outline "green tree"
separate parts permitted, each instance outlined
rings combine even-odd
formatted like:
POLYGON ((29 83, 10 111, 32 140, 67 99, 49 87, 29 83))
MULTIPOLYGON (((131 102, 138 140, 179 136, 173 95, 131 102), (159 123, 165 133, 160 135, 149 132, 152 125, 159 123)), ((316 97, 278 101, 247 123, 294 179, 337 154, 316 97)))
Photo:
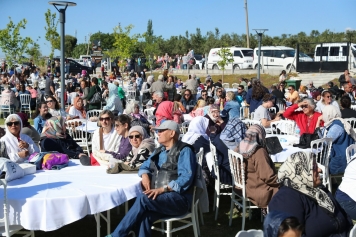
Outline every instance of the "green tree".
POLYGON ((114 28, 114 34, 113 32, 114 41, 113 48, 110 50, 106 52, 111 58, 120 58, 119 65, 121 67, 126 65, 126 63, 125 59, 130 58, 132 57, 132 53, 133 53, 136 47, 138 41, 139 35, 133 34, 135 35, 130 36, 130 33, 134 26, 131 24, 127 26, 123 29, 120 24, 114 28))
POLYGON ((31 44, 32 46, 27 49, 26 52, 32 59, 35 64, 39 64, 41 58, 40 58, 41 56, 40 47, 38 43, 36 42, 32 42, 31 44))
POLYGON ((77 44, 74 48, 72 53, 72 57, 75 58, 79 58, 81 54, 82 55, 85 55, 87 51, 87 44, 85 43, 81 43, 83 44, 77 44))
POLYGON ((150 68, 152 73, 153 60, 155 53, 156 55, 159 51, 158 48, 157 39, 154 35, 152 20, 150 19, 149 18, 147 25, 147 29, 143 36, 145 40, 145 41, 143 44, 143 51, 146 57, 146 66, 150 68))
POLYGON ((69 35, 65 35, 65 57, 72 57, 72 54, 73 50, 75 47, 77 43, 77 38, 73 36, 69 35))
POLYGON ((222 82, 224 78, 224 74, 225 68, 228 64, 234 62, 233 56, 229 48, 222 48, 216 53, 220 56, 221 60, 217 62, 218 65, 223 72, 222 77, 222 82))
POLYGON ((95 33, 90 36, 90 42, 96 41, 100 41, 100 45, 103 51, 109 50, 113 48, 114 40, 113 34, 108 33, 104 33, 99 31, 95 33))
POLYGON ((5 54, 6 56, 6 60, 9 62, 16 61, 21 62, 22 57, 21 56, 27 51, 29 46, 33 41, 30 37, 25 37, 23 38, 20 33, 20 30, 25 28, 27 21, 25 18, 20 21, 15 25, 10 16, 9 18, 10 22, 8 23, 6 28, 1 30, 0 31, 0 47, 5 54))
POLYGON ((198 54, 202 54, 206 53, 204 49, 204 45, 206 40, 205 39, 202 35, 201 32, 200 28, 196 28, 196 33, 190 35, 190 43, 193 50, 194 48, 194 52, 198 54))
POLYGON ((56 20, 56 13, 51 13, 50 9, 49 8, 45 14, 45 16, 46 26, 44 27, 46 31, 45 38, 50 44, 51 46, 51 51, 49 57, 51 60, 53 57, 55 48, 56 49, 60 50, 60 37, 58 32, 57 31, 58 22, 59 22, 57 18, 56 20))

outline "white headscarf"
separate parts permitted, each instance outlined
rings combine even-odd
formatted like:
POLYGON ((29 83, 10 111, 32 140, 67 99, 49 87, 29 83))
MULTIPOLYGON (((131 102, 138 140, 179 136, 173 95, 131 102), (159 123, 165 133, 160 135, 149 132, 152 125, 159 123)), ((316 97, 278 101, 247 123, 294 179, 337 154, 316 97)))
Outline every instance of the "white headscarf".
POLYGON ((324 127, 327 128, 335 121, 338 120, 343 124, 345 132, 349 135, 356 141, 356 134, 350 123, 341 118, 341 114, 340 110, 336 107, 332 105, 326 105, 323 109, 322 113, 322 117, 324 122, 324 127))
POLYGON ((206 133, 206 129, 207 129, 209 123, 209 119, 206 118, 201 116, 197 116, 199 117, 196 117, 190 122, 187 133, 183 136, 182 141, 191 145, 201 136, 202 136, 207 140, 209 140, 209 138, 206 133))

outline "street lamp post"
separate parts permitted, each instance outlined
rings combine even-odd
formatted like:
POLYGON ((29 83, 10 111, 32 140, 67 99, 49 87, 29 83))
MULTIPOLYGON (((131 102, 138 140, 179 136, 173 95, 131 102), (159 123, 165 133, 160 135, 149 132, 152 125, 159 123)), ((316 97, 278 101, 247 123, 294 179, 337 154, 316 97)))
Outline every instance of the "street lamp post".
POLYGON ((260 63, 261 57, 261 46, 262 36, 265 31, 268 31, 268 29, 252 29, 255 30, 258 36, 258 66, 257 64, 258 68, 257 77, 260 81, 260 71, 261 67, 260 63))
POLYGON ((64 54, 65 50, 65 12, 68 6, 76 6, 76 3, 72 2, 62 1, 49 1, 48 3, 56 8, 59 13, 60 27, 60 31, 61 43, 60 41, 61 49, 61 55, 60 59, 61 61, 60 65, 61 75, 61 99, 60 97, 62 107, 64 110, 65 106, 64 96, 65 90, 65 72, 64 68, 65 64, 64 54), (57 6, 61 6, 65 8, 58 9, 57 6))

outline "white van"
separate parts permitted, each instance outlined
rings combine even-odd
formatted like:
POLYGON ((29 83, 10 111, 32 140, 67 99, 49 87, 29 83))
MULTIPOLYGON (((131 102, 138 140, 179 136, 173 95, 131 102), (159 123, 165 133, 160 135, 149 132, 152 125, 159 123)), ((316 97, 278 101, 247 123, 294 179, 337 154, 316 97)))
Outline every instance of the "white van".
MULTIPOLYGON (((247 69, 252 68, 252 58, 253 50, 250 48, 245 48, 233 46, 234 47, 226 47, 229 49, 233 56, 234 61, 233 63, 229 63, 225 68, 226 69, 234 69, 232 70, 247 69)), ((208 56, 207 65, 208 69, 214 69, 212 70, 220 69, 217 62, 221 60, 221 58, 218 54, 218 51, 222 48, 215 48, 211 49, 208 56)))
MULTIPOLYGON (((315 50, 314 57, 314 61, 346 61, 347 53, 347 43, 326 43, 324 44, 320 44, 316 45, 315 50)), ((350 47, 349 55, 351 59, 351 63, 353 68, 355 68, 356 66, 355 64, 356 60, 356 44, 351 44, 350 47)))
MULTIPOLYGON (((262 46, 261 49, 263 56, 261 59, 260 63, 262 64, 265 69, 288 70, 290 69, 295 70, 296 66, 295 51, 295 49, 289 47, 283 46, 262 46)), ((254 48, 253 61, 253 66, 256 70, 257 69, 258 65, 258 48, 254 48)), ((300 55, 300 60, 305 61, 312 61, 312 59, 306 55, 304 54, 300 55)))

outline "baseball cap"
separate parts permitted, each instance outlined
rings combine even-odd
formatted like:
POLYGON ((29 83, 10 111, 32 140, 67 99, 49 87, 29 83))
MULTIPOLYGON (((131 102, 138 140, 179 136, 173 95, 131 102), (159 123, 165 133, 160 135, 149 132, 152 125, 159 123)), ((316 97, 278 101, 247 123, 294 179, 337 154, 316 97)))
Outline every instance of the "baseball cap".
POLYGON ((167 120, 162 123, 157 127, 151 129, 156 130, 166 130, 166 129, 175 131, 178 134, 180 134, 180 129, 178 124, 174 121, 170 120, 167 120))

